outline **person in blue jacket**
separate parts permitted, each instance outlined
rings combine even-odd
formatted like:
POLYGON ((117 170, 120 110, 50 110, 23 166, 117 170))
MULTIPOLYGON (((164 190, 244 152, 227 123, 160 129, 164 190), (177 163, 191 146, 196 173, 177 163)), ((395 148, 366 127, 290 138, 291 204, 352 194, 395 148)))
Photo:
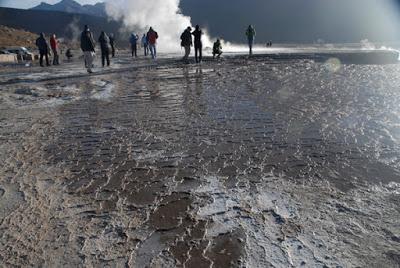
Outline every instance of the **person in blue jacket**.
POLYGON ((133 33, 132 33, 129 41, 131 45, 132 57, 137 57, 137 43, 139 39, 139 36, 137 34, 133 33))

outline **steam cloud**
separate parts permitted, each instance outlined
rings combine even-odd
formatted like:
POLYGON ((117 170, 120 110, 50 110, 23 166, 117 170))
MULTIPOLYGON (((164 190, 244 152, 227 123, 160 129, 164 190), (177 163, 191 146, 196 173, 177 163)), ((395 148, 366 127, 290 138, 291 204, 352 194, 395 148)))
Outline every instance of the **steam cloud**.
MULTIPOLYGON (((192 26, 191 18, 182 14, 179 7, 180 0, 107 0, 106 5, 107 14, 111 17, 117 20, 122 20, 124 24, 129 30, 133 30, 140 36, 148 30, 151 25, 154 30, 158 32, 159 37, 158 42, 158 47, 163 51, 172 52, 180 50, 180 35, 188 26, 192 26)), ((211 41, 207 33, 202 29, 205 34, 202 39, 203 43, 203 47, 211 47, 211 41)))

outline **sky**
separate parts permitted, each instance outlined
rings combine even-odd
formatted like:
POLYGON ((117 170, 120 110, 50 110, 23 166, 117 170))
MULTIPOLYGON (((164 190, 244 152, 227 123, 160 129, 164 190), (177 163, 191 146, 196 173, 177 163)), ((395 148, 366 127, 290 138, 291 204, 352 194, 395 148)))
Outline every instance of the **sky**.
MULTIPOLYGON (((45 3, 53 4, 61 1, 59 0, 0 0, 0 7, 4 7, 23 8, 30 8, 36 6, 42 2, 47 2, 45 3)), ((78 2, 82 4, 94 4, 98 2, 104 2, 101 0, 75 0, 78 2)))

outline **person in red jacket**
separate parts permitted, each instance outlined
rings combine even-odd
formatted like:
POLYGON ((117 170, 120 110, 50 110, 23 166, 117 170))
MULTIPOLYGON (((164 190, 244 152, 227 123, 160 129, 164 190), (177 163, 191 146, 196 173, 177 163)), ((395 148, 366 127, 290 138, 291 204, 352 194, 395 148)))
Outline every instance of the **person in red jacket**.
POLYGON ((58 55, 59 42, 56 38, 56 35, 54 33, 50 39, 50 44, 53 54, 53 65, 59 65, 59 53, 58 55))
POLYGON ((149 45, 148 43, 149 49, 150 51, 153 59, 156 59, 156 42, 158 38, 158 33, 156 31, 155 32, 151 26, 147 34, 147 38, 149 45))

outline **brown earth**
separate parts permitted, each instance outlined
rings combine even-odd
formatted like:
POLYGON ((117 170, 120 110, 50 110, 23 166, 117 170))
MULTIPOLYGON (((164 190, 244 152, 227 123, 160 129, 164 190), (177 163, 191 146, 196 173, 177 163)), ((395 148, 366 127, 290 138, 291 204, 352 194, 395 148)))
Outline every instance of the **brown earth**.
POLYGON ((12 28, 2 25, 0 25, 0 48, 14 46, 23 46, 29 48, 35 48, 35 41, 38 36, 39 35, 24 30, 22 29, 16 29, 12 28))

